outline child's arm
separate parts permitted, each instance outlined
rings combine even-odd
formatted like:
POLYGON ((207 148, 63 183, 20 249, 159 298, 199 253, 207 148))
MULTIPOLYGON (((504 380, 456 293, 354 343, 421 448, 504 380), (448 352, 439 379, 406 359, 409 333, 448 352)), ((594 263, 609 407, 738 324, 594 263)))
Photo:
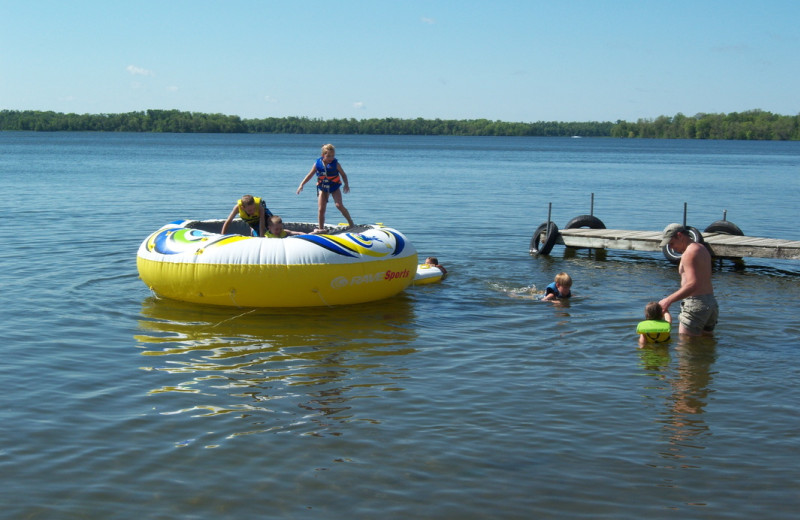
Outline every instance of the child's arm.
POLYGON ((663 319, 667 322, 671 324, 672 322, 672 318, 670 313, 668 312, 670 311, 665 311, 663 314, 663 319))
POLYGON ((337 169, 339 173, 343 180, 343 192, 348 194, 349 190, 349 184, 347 176, 344 171, 341 165, 342 164, 337 163, 337 169))
POLYGON ((316 166, 317 165, 313 166, 309 172, 305 177, 299 186, 296 193, 298 194, 302 191, 304 186, 311 178, 314 174, 316 170, 316 166))
POLYGON ((238 204, 236 204, 228 217, 223 225, 221 230, 221 234, 225 235, 230 224, 238 212, 239 208, 238 204))
POLYGON ((639 338, 638 343, 640 348, 644 347, 647 343, 646 338, 644 334, 639 334, 639 338))
POLYGON ((266 227, 265 221, 266 219, 264 206, 259 205, 259 237, 265 237, 266 227))

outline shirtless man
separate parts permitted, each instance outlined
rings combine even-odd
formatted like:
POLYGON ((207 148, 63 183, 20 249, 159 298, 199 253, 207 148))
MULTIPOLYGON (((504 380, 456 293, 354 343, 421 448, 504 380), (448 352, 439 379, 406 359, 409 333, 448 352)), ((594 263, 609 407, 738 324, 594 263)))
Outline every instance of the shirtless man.
POLYGON ((659 303, 664 312, 668 312, 670 306, 674 301, 682 300, 679 317, 679 333, 691 336, 712 335, 718 319, 718 305, 713 293, 711 278, 712 263, 710 254, 704 245, 693 242, 686 227, 676 224, 670 224, 664 230, 661 246, 669 245, 673 249, 682 254, 680 259, 679 270, 681 277, 681 286, 677 291, 662 299, 659 303))

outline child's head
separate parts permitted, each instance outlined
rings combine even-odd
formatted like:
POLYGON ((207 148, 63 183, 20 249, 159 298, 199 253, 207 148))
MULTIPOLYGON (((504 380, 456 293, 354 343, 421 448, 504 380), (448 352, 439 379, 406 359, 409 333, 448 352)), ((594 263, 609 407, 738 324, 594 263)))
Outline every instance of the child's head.
POLYGON ((249 208, 253 206, 254 206, 255 202, 254 198, 252 195, 246 194, 248 195, 243 195, 241 199, 241 203, 244 208, 249 208))
POLYGON ((331 159, 335 157, 335 147, 331 144, 326 144, 322 146, 321 151, 321 155, 326 158, 330 158, 331 159))
POLYGON ((566 289, 570 289, 572 284, 572 280, 570 276, 565 272, 560 272, 555 276, 555 280, 556 285, 560 286, 566 289))
POLYGON ((273 234, 278 233, 283 230, 283 226, 282 217, 275 215, 268 218, 268 228, 273 234))
POLYGON ((650 301, 645 307, 645 318, 648 320, 663 320, 663 310, 658 301, 650 301))
POLYGON ((425 263, 425 264, 430 265, 438 265, 438 259, 435 257, 427 257, 425 263))

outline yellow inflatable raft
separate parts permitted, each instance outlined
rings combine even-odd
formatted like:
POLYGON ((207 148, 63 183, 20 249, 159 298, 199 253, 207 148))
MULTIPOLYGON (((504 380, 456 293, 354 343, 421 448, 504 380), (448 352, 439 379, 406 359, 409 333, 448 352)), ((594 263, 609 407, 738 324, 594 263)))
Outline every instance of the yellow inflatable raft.
MULTIPOLYGON (((158 296, 189 302, 240 307, 302 307, 353 304, 388 298, 402 291, 413 281, 417 266, 417 251, 399 231, 380 225, 359 226, 348 229, 337 229, 329 234, 291 236, 283 239, 219 234, 223 221, 194 221, 182 220, 167 224, 144 240, 138 250, 137 265, 140 278, 158 296)), ((249 234, 249 229, 245 224, 240 232, 249 234)), ((286 229, 292 229, 292 223, 285 223, 286 229)))

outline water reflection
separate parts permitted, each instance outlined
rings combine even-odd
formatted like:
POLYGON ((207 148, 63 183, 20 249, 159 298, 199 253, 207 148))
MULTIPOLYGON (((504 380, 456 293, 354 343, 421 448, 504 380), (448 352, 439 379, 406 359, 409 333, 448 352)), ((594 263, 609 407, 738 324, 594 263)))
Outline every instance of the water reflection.
POLYGON ((660 454, 662 457, 679 461, 681 467, 691 467, 689 459, 695 459, 699 457, 697 450, 705 449, 704 437, 710 435, 710 428, 703 416, 708 400, 713 373, 711 369, 716 357, 714 340, 709 338, 695 338, 681 337, 674 349, 676 360, 674 365, 670 357, 669 344, 650 346, 640 350, 641 366, 659 381, 659 390, 665 391, 666 409, 660 411, 658 420, 663 426, 664 437, 668 444, 666 450, 660 454))
POLYGON ((375 421, 363 407, 359 412, 354 405, 357 399, 374 398, 387 391, 402 391, 402 381, 406 378, 404 365, 392 359, 414 353, 416 318, 411 301, 403 297, 362 305, 313 309, 234 309, 203 306, 168 300, 149 298, 142 303, 141 333, 134 337, 147 363, 141 369, 158 374, 159 384, 148 392, 167 408, 160 414, 218 418, 226 415, 247 420, 247 427, 231 426, 230 436, 289 429, 308 434, 336 434, 334 425, 356 420, 375 421))

